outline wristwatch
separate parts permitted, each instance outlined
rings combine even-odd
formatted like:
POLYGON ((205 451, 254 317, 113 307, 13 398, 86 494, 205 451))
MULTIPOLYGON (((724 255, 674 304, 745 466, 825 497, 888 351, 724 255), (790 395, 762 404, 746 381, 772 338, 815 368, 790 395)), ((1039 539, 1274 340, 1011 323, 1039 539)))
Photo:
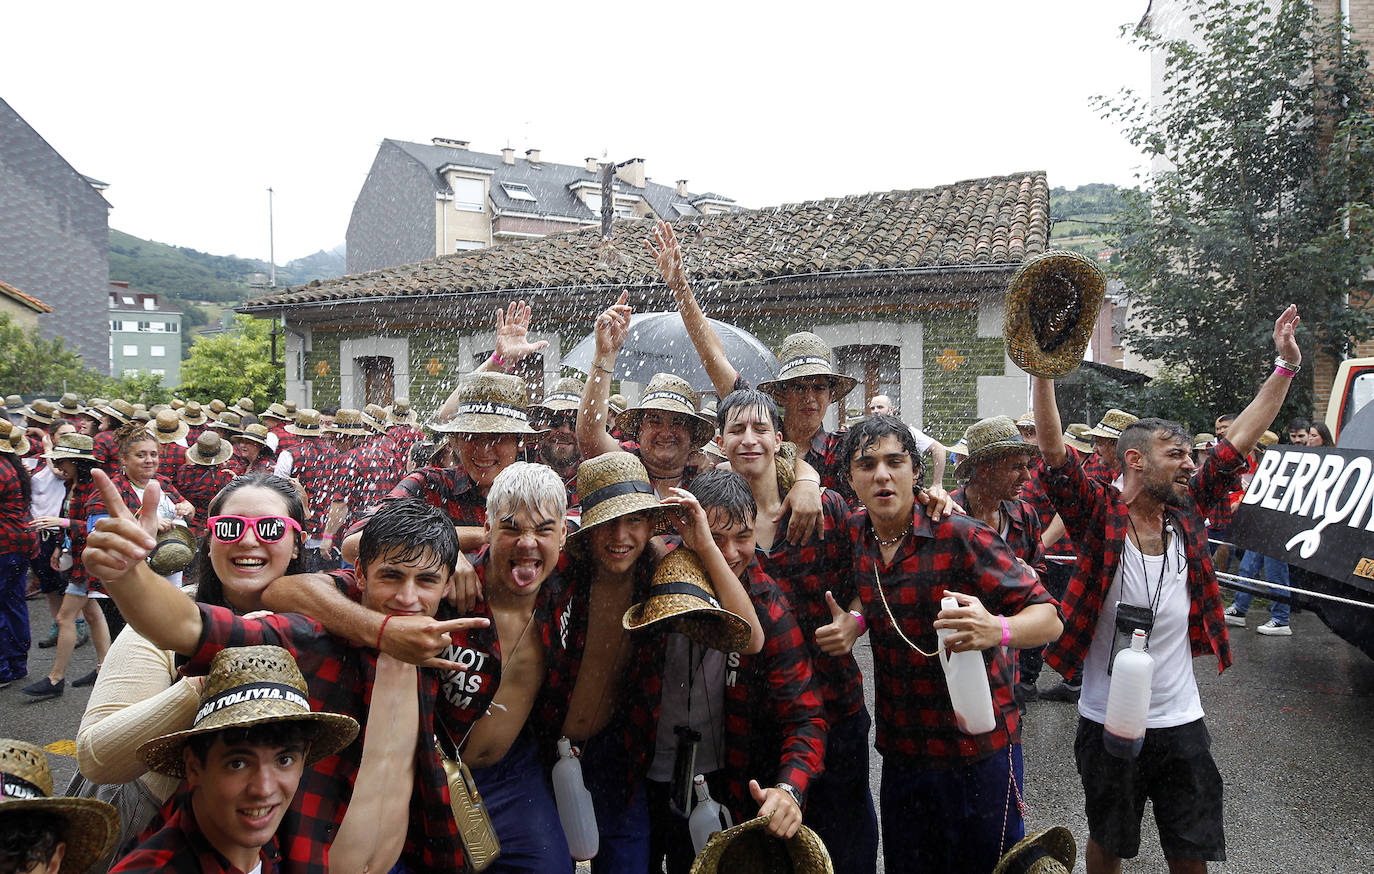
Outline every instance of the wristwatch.
POLYGON ((797 805, 799 809, 803 806, 802 798, 800 793, 796 788, 785 782, 778 782, 774 787, 784 790, 789 793, 797 805))

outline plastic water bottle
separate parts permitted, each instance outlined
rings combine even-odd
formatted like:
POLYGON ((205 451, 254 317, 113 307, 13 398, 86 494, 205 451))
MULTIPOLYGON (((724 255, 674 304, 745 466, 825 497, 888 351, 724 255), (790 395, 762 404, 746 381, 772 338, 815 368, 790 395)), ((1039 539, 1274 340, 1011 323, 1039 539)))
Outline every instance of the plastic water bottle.
MULTIPOLYGON (((940 663, 944 671, 958 727, 963 733, 973 735, 992 731, 996 724, 986 666, 980 652, 970 651, 953 654, 942 648, 951 630, 939 629, 936 634, 942 646, 940 663)), ((941 611, 955 609, 960 605, 953 596, 945 596, 941 602, 941 611)))
POLYGON ((696 803, 689 817, 689 830, 695 853, 700 854, 713 834, 730 827, 733 823, 729 811, 711 797, 703 775, 696 775, 693 779, 696 803))
POLYGON ((1134 758, 1142 748, 1150 700, 1154 662, 1152 657, 1145 649, 1147 638, 1144 630, 1136 629, 1132 635, 1130 648, 1122 650, 1114 659, 1109 688, 1104 733, 1104 746, 1109 753, 1120 758, 1134 758))
POLYGON ((595 857, 599 848, 599 835, 592 798, 584 783, 580 763, 569 739, 565 736, 557 741, 558 760, 553 767, 552 776, 555 798, 561 824, 573 859, 579 861, 589 860, 595 857))

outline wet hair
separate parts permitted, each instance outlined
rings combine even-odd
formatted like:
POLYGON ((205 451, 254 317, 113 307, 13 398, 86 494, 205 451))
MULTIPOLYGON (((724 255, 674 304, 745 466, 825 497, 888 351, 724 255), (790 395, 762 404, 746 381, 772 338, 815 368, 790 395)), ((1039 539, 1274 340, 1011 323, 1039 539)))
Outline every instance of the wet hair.
POLYGON ((1317 431, 1323 441, 1322 446, 1327 447, 1331 447, 1335 446, 1335 442, 1329 428, 1322 422, 1314 422, 1310 426, 1311 430, 1317 431))
POLYGON ((1313 425, 1307 419, 1299 417, 1294 417, 1289 420, 1286 431, 1291 432, 1297 430, 1301 430, 1305 431, 1313 425))
POLYGON ((1191 451, 1193 444, 1193 436, 1182 424, 1159 418, 1150 417, 1137 420, 1126 426, 1118 440, 1118 453, 1120 458, 1124 460, 1126 452, 1131 449, 1146 453, 1151 442, 1157 439, 1165 440, 1169 442, 1183 442, 1191 451))
POLYGON ((0 874, 15 874, 27 871, 40 864, 45 866, 50 862, 58 844, 63 841, 69 826, 68 820, 60 814, 50 811, 23 810, 7 811, 0 809, 0 848, 0 874))
POLYGON ((846 432, 838 450, 839 467, 844 477, 848 478, 850 467, 854 457, 888 436, 895 436, 912 461, 914 472, 914 483, 919 484, 923 481, 924 467, 920 452, 910 427, 893 415, 869 415, 855 424, 846 432))
POLYGON ((1236 415, 1227 413, 1216 417, 1216 423, 1228 423, 1233 421, 1236 419, 1236 415))
POLYGON ((487 496, 487 512, 489 522, 494 523, 512 518, 522 508, 545 518, 558 519, 563 517, 567 510, 567 490, 561 478, 547 465, 516 461, 500 472, 493 481, 487 496))
POLYGON ((156 437, 148 430, 148 423, 134 420, 118 428, 115 432, 119 456, 123 458, 133 446, 146 441, 157 443, 156 437))
POLYGON ((401 563, 417 562, 432 555, 444 569, 453 567, 461 550, 453 522, 446 514, 420 499, 407 497, 384 499, 362 529, 356 566, 360 575, 364 575, 373 562, 383 557, 401 563))
POLYGON ((732 409, 748 409, 767 418, 775 430, 781 430, 781 413, 776 401, 772 396, 764 392, 752 388, 733 391, 719 402, 716 418, 718 428, 723 434, 732 409))
POLYGON ((91 482, 92 478, 92 471, 101 465, 93 459, 64 459, 71 462, 75 465, 76 473, 74 482, 77 484, 85 484, 91 482))
POLYGON ((418 442, 412 445, 409 452, 411 463, 417 468, 433 466, 437 456, 446 448, 426 440, 418 442))
MULTIPOLYGON (((219 515, 224 504, 231 495, 244 488, 263 488, 277 493, 285 502, 288 515, 304 528, 305 524, 304 506, 300 493, 289 480, 266 472, 257 472, 234 478, 210 501, 205 517, 219 515)), ((204 536, 200 545, 196 561, 197 602, 224 607, 231 607, 224 595, 223 586, 214 570, 210 555, 210 548, 213 538, 204 536)), ((285 570, 284 575, 305 573, 305 562, 302 553, 301 534, 293 530, 291 534, 296 538, 297 553, 285 570)))
POLYGON ((734 471, 715 469, 701 473, 692 479, 688 489, 697 499, 709 517, 714 511, 726 514, 731 525, 743 524, 753 528, 757 514, 757 504, 747 480, 734 471))
POLYGON ((229 746, 263 746, 275 748, 289 748, 298 745, 308 750, 309 745, 319 733, 319 723, 309 720, 284 720, 275 722, 266 722, 245 726, 230 727, 220 731, 194 735, 187 739, 186 745, 197 761, 203 765, 210 750, 217 739, 222 739, 229 746))
POLYGON ((13 468, 18 479, 22 498, 22 503, 25 508, 29 507, 31 499, 31 480, 29 472, 23 463, 22 457, 15 453, 0 453, 0 457, 13 468))
POLYGON ((323 416, 328 415, 332 416, 338 413, 338 407, 330 406, 324 406, 319 408, 318 413, 323 416))

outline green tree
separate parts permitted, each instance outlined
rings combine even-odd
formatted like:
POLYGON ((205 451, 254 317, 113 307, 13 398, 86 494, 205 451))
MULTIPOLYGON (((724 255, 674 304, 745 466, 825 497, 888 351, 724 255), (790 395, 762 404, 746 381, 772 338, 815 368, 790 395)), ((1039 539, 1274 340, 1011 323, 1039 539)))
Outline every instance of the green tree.
POLYGON ((271 363, 269 321, 239 316, 232 329, 221 334, 203 337, 196 341, 182 367, 182 382, 177 394, 204 401, 216 397, 230 402, 244 396, 252 397, 259 410, 284 396, 284 369, 271 363))
POLYGON ((34 330, 25 330, 14 324, 8 314, 0 314, 0 385, 6 393, 16 393, 28 396, 58 397, 65 392, 74 392, 83 398, 97 397, 118 398, 149 404, 164 402, 170 398, 170 392, 160 384, 160 377, 150 374, 128 375, 115 379, 87 367, 79 354, 65 345, 62 338, 44 339, 34 330))
MULTIPOLYGON (((1374 182, 1374 119, 1370 113, 1370 78, 1364 49, 1350 42, 1341 22, 1324 20, 1309 1, 1200 0, 1189 8, 1195 40, 1171 39, 1144 28, 1133 32, 1134 43, 1163 57, 1163 102, 1126 92, 1114 99, 1097 98, 1105 117, 1121 122, 1127 139, 1152 159, 1165 159, 1169 169, 1149 173, 1143 191, 1126 191, 1116 241, 1125 254, 1120 268, 1139 322, 1127 330, 1127 341, 1144 356, 1162 361, 1172 384, 1187 395, 1185 406, 1236 413, 1268 371, 1273 321, 1288 303, 1297 303, 1303 320, 1299 338, 1309 365, 1318 349, 1340 358, 1371 328, 1368 313, 1345 303, 1368 267, 1374 182)), ((1311 367, 1301 373, 1284 413, 1312 413, 1311 367)))

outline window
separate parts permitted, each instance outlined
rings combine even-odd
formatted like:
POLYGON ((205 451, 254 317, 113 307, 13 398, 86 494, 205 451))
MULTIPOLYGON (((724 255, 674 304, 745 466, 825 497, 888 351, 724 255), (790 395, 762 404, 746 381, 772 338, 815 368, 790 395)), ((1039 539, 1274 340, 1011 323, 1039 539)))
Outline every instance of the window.
POLYGON ((479 241, 461 240, 456 240, 454 244, 454 252, 467 251, 484 248, 485 244, 479 241))
POLYGON ((111 332, 119 330, 119 322, 115 320, 111 320, 109 324, 111 332))
POLYGON ((155 368, 148 371, 152 374, 158 376, 165 376, 167 372, 163 369, 159 369, 155 368))
POLYGON ((154 345, 150 347, 150 356, 155 357, 165 357, 166 353, 166 347, 161 345, 154 345))
POLYGON ((688 216, 696 214, 696 210, 688 203, 672 203, 674 208, 680 216, 688 216))
POLYGON ((634 209, 632 205, 624 204, 617 204, 614 208, 614 216, 618 218, 634 218, 634 209))
POLYGON ((138 346, 133 344, 126 344, 122 346, 122 355, 127 356, 137 356, 139 352, 138 346))
POLYGON ((179 333, 179 324, 175 322, 165 322, 166 332, 171 333, 179 333))
POLYGON ((128 368, 123 371, 123 375, 126 377, 136 377, 140 375, 141 371, 136 368, 128 368))
POLYGON ((587 193, 584 197, 584 203, 592 213, 599 216, 601 211, 602 203, 602 196, 598 193, 587 193))
POLYGON ((151 323, 146 321, 138 321, 137 324, 137 330, 141 332, 146 332, 151 331, 151 323))
POLYGON ((537 198, 532 193, 527 185, 518 183, 501 183, 501 186, 507 196, 514 200, 532 202, 536 202, 537 198))
POLYGON ((126 305, 132 306, 136 305, 135 299, 131 296, 125 295, 121 297, 122 302, 126 305))
POLYGON ((156 307, 156 301, 153 297, 148 297, 143 299, 144 310, 154 310, 156 307))
POLYGON ((454 193, 454 205, 456 209, 470 211, 485 211, 485 184, 483 180, 458 177, 452 177, 450 183, 454 193))

